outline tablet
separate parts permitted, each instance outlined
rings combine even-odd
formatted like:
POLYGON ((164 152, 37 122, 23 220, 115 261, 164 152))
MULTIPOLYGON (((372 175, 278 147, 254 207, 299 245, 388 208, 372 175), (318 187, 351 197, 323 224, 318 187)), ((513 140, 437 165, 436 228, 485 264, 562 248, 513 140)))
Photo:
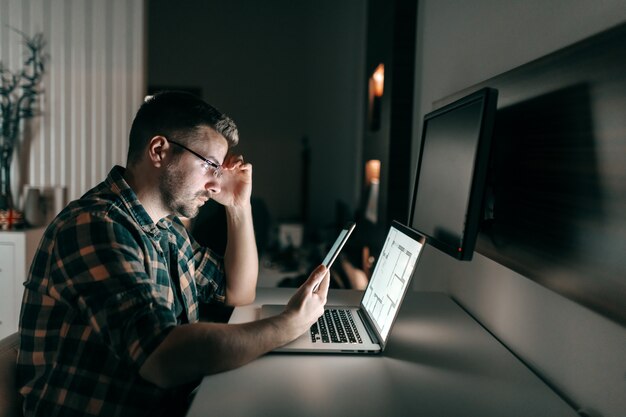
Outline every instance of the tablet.
POLYGON ((344 227, 339 234, 336 240, 333 245, 321 264, 325 265, 329 270, 354 229, 356 224, 353 222, 348 222, 344 227))

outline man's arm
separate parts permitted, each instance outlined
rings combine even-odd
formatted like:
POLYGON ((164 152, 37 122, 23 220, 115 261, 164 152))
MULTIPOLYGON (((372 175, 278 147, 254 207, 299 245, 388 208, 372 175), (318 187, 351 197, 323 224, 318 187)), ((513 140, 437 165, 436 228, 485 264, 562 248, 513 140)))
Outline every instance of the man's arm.
POLYGON ((226 277, 226 304, 233 306, 249 304, 254 301, 258 274, 258 254, 254 232, 251 205, 249 203, 243 207, 226 207, 227 231, 227 241, 224 259, 224 265, 226 277))
POLYGON ((221 191, 212 197, 216 201, 225 206, 227 221, 227 243, 224 258, 224 263, 226 278, 226 304, 234 306, 248 304, 254 302, 258 272, 258 255, 254 233, 251 205, 250 201, 252 185, 252 164, 244 163, 242 155, 229 155, 224 163, 224 173, 221 186, 221 191))
POLYGON ((270 351, 291 341, 303 334, 323 313, 329 285, 329 275, 325 266, 319 266, 296 292, 289 302, 284 312, 277 316, 249 323, 233 325, 216 323, 196 323, 179 326, 173 329, 144 363, 139 372, 143 378, 163 388, 173 387, 199 378, 203 376, 239 367, 270 351), (321 282, 316 293, 312 290, 321 282))

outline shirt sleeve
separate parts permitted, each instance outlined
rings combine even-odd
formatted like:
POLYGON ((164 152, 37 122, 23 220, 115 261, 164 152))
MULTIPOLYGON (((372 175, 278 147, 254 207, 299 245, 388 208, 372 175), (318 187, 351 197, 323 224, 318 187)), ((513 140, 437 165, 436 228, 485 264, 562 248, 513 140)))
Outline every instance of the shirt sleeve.
POLYGON ((53 297, 63 301, 78 312, 80 318, 116 355, 139 369, 147 358, 176 324, 176 318, 154 285, 150 269, 159 267, 153 256, 154 248, 150 247, 148 238, 140 233, 130 221, 126 225, 103 214, 83 213, 62 227, 58 232, 55 253, 56 263, 52 263, 50 292, 53 297))
POLYGON ((223 303, 225 300, 225 278, 223 261, 222 257, 218 255, 210 249, 205 247, 198 247, 194 252, 194 258, 197 266, 196 271, 195 278, 199 300, 206 303, 213 301, 223 303))
POLYGON ((207 247, 201 246, 188 232, 178 217, 173 217, 171 223, 177 235, 179 248, 183 251, 190 251, 187 255, 193 258, 195 268, 194 277, 197 292, 198 300, 202 302, 207 303, 214 301, 222 303, 225 301, 225 273, 223 256, 207 247))

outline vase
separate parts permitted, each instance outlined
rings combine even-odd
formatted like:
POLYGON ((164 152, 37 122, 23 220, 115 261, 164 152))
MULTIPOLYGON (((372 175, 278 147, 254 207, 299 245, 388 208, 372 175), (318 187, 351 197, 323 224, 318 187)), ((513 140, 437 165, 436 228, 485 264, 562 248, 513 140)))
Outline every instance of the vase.
POLYGON ((13 149, 1 148, 0 151, 0 210, 8 210, 14 207, 13 206, 10 179, 10 173, 13 149))
POLYGON ((25 222, 28 226, 35 227, 43 225, 45 218, 44 207, 40 190, 36 188, 28 188, 25 194, 23 206, 23 214, 25 222))
POLYGON ((9 230, 19 228, 23 226, 23 214, 18 210, 14 206, 13 198, 11 188, 11 164, 13 153, 13 147, 2 146, 0 149, 0 230, 9 230))

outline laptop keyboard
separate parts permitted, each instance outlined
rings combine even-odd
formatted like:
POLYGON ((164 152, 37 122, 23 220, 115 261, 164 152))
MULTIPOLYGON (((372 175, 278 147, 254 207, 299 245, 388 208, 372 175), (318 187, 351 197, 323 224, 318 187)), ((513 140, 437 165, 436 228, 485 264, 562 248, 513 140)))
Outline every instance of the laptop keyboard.
POLYGON ((351 310, 335 309, 326 309, 323 315, 319 318, 317 322, 311 326, 310 332, 311 340, 315 343, 319 342, 326 343, 363 343, 353 318, 351 310))

